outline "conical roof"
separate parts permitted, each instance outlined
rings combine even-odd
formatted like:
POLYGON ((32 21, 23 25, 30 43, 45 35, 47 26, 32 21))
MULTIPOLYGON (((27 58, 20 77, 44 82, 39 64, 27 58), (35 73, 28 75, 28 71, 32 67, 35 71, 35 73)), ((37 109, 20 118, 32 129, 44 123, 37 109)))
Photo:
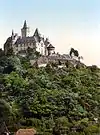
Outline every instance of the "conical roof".
POLYGON ((51 49, 55 48, 51 43, 47 48, 51 48, 49 49, 53 48, 51 49))
POLYGON ((27 28, 27 24, 25 19, 24 23, 23 28, 27 28))

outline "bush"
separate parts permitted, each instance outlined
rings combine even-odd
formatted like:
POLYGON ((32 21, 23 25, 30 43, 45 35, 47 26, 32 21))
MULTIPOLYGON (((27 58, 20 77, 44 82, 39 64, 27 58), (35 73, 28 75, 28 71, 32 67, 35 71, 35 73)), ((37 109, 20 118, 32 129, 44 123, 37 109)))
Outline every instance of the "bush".
POLYGON ((61 117, 57 119, 56 119, 55 123, 55 127, 53 129, 53 134, 59 134, 57 135, 62 134, 67 134, 68 131, 70 126, 70 123, 69 123, 67 118, 65 117, 61 117))
POLYGON ((71 133, 67 134, 69 135, 85 135, 85 133, 83 132, 73 132, 71 133))
POLYGON ((42 124, 41 121, 41 120, 34 118, 29 118, 31 119, 27 119, 27 123, 30 123, 30 125, 36 128, 39 128, 40 129, 42 124))
POLYGON ((100 133, 100 127, 99 127, 95 125, 90 125, 92 126, 88 126, 87 129, 86 127, 84 131, 86 135, 91 135, 93 133, 100 133))

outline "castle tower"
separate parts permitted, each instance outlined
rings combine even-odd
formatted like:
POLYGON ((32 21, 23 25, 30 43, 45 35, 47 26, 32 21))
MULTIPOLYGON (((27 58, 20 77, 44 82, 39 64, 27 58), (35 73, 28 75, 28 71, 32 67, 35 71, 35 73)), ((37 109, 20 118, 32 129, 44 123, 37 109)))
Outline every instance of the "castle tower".
POLYGON ((25 19, 23 27, 21 30, 21 33, 22 37, 27 37, 28 31, 28 29, 27 24, 25 19))
POLYGON ((55 47, 54 46, 50 44, 47 48, 48 50, 48 55, 52 55, 54 53, 55 47))
POLYGON ((12 35, 11 33, 12 41, 13 43, 14 37, 14 31, 12 29, 12 35))
POLYGON ((12 36, 14 36, 14 30, 12 30, 12 36))

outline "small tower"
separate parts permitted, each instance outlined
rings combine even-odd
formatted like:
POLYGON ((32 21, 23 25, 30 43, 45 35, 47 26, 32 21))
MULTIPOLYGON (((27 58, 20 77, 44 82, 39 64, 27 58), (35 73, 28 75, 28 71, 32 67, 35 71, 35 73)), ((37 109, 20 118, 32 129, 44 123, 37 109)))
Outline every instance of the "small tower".
POLYGON ((25 19, 23 27, 21 30, 22 37, 27 37, 28 29, 27 24, 25 19))
POLYGON ((55 47, 54 46, 50 44, 47 48, 48 50, 48 55, 52 55, 54 53, 55 47))
POLYGON ((12 36, 14 36, 14 30, 12 30, 12 36))
POLYGON ((13 44, 14 36, 14 31, 12 29, 11 39, 12 37, 12 42, 13 44))

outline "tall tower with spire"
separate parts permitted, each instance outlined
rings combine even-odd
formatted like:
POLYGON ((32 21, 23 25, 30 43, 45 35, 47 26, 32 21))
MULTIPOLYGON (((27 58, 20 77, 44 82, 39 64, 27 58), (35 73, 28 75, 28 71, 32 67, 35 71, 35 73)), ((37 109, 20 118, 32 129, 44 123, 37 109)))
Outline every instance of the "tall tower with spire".
POLYGON ((21 33, 22 37, 27 37, 28 31, 28 29, 27 24, 25 19, 23 27, 21 30, 21 33))

